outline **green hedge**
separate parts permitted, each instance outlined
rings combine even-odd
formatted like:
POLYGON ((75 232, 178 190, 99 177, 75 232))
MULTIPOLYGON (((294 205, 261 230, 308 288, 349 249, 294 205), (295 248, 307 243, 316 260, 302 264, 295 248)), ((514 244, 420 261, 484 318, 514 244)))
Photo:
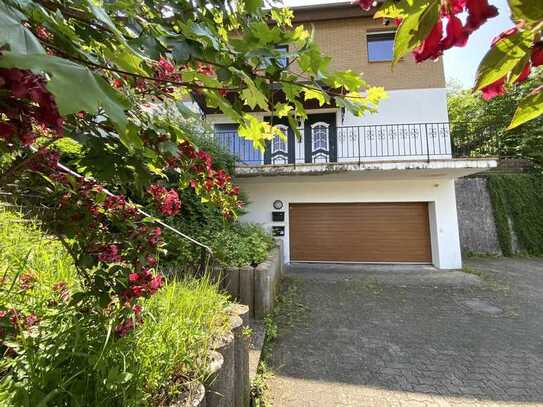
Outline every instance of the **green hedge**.
POLYGON ((523 251, 530 255, 537 256, 543 255, 543 176, 539 174, 492 174, 487 176, 488 182, 488 187, 493 207, 498 237, 502 252, 506 257, 514 254, 512 246, 512 236, 509 224, 510 218, 513 230, 523 251))

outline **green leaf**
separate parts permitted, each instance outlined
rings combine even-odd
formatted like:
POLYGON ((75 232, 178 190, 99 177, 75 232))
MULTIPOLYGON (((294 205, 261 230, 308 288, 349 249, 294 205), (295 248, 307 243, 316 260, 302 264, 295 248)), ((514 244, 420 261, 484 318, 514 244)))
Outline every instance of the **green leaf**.
POLYGON ((319 106, 323 106, 326 102, 325 94, 324 92, 317 89, 309 88, 305 87, 303 90, 304 94, 304 98, 307 102, 307 100, 315 99, 319 102, 319 106))
POLYGON ((218 39, 218 35, 212 32, 207 26, 196 23, 192 23, 189 30, 195 39, 207 45, 207 44, 211 45, 214 49, 218 50, 221 48, 218 39))
POLYGON ((54 96, 61 115, 67 115, 82 111, 96 114, 100 106, 116 126, 123 133, 127 122, 124 110, 127 106, 120 93, 115 90, 100 76, 93 73, 86 67, 65 59, 54 56, 44 55, 26 55, 10 52, 4 52, 0 57, 0 68, 12 68, 29 69, 48 73, 52 77, 47 83, 47 88, 54 96))
POLYGON ((248 13, 248 14, 252 14, 260 10, 263 6, 263 0, 245 0, 245 8, 248 13))
POLYGON ((89 7, 95 18, 107 27, 113 32, 121 36, 121 34, 107 13, 103 8, 99 6, 97 2, 93 0, 87 0, 89 7))
POLYGON ((543 92, 542 91, 531 94, 522 99, 515 113, 511 123, 508 128, 508 130, 512 129, 520 125, 536 118, 543 114, 543 92))
POLYGON ((341 71, 330 74, 329 78, 326 79, 326 83, 330 86, 335 89, 344 88, 350 91, 355 91, 360 89, 365 83, 361 78, 359 74, 357 74, 350 70, 345 71, 341 71))
POLYGON ((144 75, 147 73, 145 71, 141 66, 143 59, 127 46, 121 46, 115 49, 105 48, 103 52, 105 57, 116 65, 123 70, 144 75))
POLYGON ((395 19, 398 18, 403 18, 409 14, 408 8, 410 8, 406 0, 399 1, 395 0, 386 0, 376 13, 374 15, 374 19, 385 18, 395 19))
POLYGON ((315 43, 312 43, 310 48, 300 54, 298 64, 302 71, 314 74, 315 76, 319 76, 326 71, 332 59, 323 55, 318 47, 315 43))
POLYGON ((533 0, 508 0, 509 6, 512 12, 513 20, 518 21, 523 21, 528 24, 533 23, 537 23, 543 20, 543 4, 541 4, 541 1, 533 0))
POLYGON ((300 130, 299 125, 293 112, 289 112, 288 117, 288 121, 291 128, 294 132, 295 138, 299 141, 301 141, 302 137, 301 131, 300 130))
POLYGON ((534 35, 527 31, 520 31, 510 36, 502 39, 495 44, 487 53, 479 65, 476 77, 475 89, 480 89, 501 79, 514 69, 517 64, 524 59, 531 48, 534 35))
POLYGON ((274 114, 279 118, 286 117, 293 108, 292 106, 285 103, 280 103, 280 102, 275 104, 274 109, 274 114))
POLYGON ((264 141, 273 139, 275 135, 274 130, 270 124, 264 122, 249 114, 243 114, 243 121, 240 125, 238 129, 238 134, 242 137, 253 142, 254 147, 258 149, 263 152, 265 148, 265 144, 264 141))
POLYGON ((4 5, 0 5, 0 46, 7 44, 12 52, 16 52, 22 54, 45 54, 46 52, 37 38, 26 28, 22 25, 20 19, 4 5))
POLYGON ((120 138, 121 142, 131 151, 145 147, 143 141, 139 135, 140 128, 134 124, 130 123, 127 127, 125 132, 121 133, 120 138))
POLYGON ((191 57, 197 53, 195 47, 185 40, 181 39, 181 40, 170 41, 168 42, 172 49, 172 54, 174 61, 178 64, 183 64, 187 62, 191 57))
POLYGON ((244 101, 244 103, 253 109, 258 105, 262 109, 267 109, 267 100, 264 94, 254 85, 248 85, 248 87, 241 92, 241 96, 244 101))
POLYGON ((400 59, 415 48, 428 36, 438 20, 440 3, 438 0, 430 0, 432 1, 419 2, 420 4, 418 8, 403 19, 397 31, 395 36, 393 56, 393 64, 397 63, 400 59))

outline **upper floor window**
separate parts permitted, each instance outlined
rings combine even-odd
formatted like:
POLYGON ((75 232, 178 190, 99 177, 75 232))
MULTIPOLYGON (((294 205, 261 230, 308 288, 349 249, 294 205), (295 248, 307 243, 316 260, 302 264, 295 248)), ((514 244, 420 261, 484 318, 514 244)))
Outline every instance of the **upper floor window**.
POLYGON ((387 31, 385 32, 371 32, 367 33, 367 38, 368 58, 369 62, 392 61, 393 57, 393 50, 395 31, 387 31))

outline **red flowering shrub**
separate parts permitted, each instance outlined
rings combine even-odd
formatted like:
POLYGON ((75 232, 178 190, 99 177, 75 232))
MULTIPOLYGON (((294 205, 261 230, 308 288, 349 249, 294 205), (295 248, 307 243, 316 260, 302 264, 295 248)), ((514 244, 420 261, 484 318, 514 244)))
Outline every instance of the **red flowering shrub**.
MULTIPOLYGON (((112 196, 107 194, 99 183, 89 178, 75 177, 59 168, 60 153, 53 148, 45 146, 35 147, 38 137, 56 139, 63 137, 63 120, 59 114, 52 96, 46 89, 44 79, 28 71, 0 69, 0 90, 4 89, 11 104, 3 112, 8 119, 0 122, 0 137, 7 148, 28 155, 23 168, 35 176, 28 179, 47 196, 47 202, 55 212, 54 220, 47 220, 59 236, 63 238, 84 272, 82 276, 85 289, 92 295, 110 298, 103 306, 108 307, 115 303, 122 304, 117 333, 125 335, 141 318, 134 318, 133 311, 138 298, 153 295, 164 283, 163 278, 158 271, 159 259, 165 244, 161 228, 147 223, 134 204, 121 195, 112 196), (45 188, 39 186, 43 181, 43 176, 47 177, 49 185, 45 188)), ((233 216, 239 204, 238 200, 239 188, 233 185, 231 177, 222 169, 214 169, 211 155, 186 141, 179 142, 177 152, 161 150, 161 143, 169 142, 169 135, 148 133, 147 144, 163 160, 166 170, 176 177, 182 175, 179 188, 192 188, 204 199, 218 206, 226 217, 233 216)), ((146 187, 157 210, 161 215, 172 217, 180 214, 181 202, 176 188, 152 184, 146 187)), ((162 58, 156 66, 156 77, 166 80, 179 80, 174 64, 162 58)), ((32 285, 31 275, 22 275, 21 289, 30 289, 32 285)), ((53 303, 69 297, 69 293, 61 286, 57 286, 59 299, 52 299, 53 303)), ((208 67, 202 66, 202 72, 210 74, 214 73, 208 67)), ((86 120, 86 116, 74 115, 79 119, 86 120)), ((123 86, 119 78, 118 86, 123 86)), ((32 316, 29 321, 35 323, 32 316)))
POLYGON ((63 128, 63 119, 59 113, 53 97, 46 88, 44 78, 34 74, 30 70, 8 69, 0 69, 0 92, 4 92, 1 111, 8 120, 0 121, 0 139, 10 146, 30 146, 40 134, 49 130, 58 135, 62 134, 63 128))
POLYGON ((172 189, 168 190, 162 186, 156 185, 152 185, 148 188, 148 192, 151 194, 159 212, 167 216, 174 216, 178 214, 181 209, 181 203, 179 199, 178 193, 172 189))
POLYGON ((442 55, 444 51, 454 46, 461 47, 466 45, 470 34, 477 29, 489 19, 498 15, 496 7, 489 5, 487 0, 445 0, 442 4, 440 10, 440 17, 426 38, 422 42, 413 52, 415 58, 418 63, 430 59, 436 59, 442 55), (469 14, 465 24, 456 16, 465 11, 469 14), (447 18, 446 34, 444 37, 443 28, 443 24, 441 18, 447 18))

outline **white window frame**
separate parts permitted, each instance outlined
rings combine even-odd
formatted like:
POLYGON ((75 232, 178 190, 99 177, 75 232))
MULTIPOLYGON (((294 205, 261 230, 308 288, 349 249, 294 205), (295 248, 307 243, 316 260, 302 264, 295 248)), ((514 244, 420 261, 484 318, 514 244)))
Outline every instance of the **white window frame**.
POLYGON ((330 132, 329 134, 330 128, 330 124, 325 122, 319 121, 320 122, 313 123, 311 126, 311 135, 312 151, 314 152, 320 149, 325 149, 323 150, 329 151, 329 140, 330 132), (316 147, 315 142, 316 140, 314 136, 314 131, 316 127, 322 127, 326 128, 326 135, 325 142, 326 146, 325 148, 321 147, 316 147))
MULTIPOLYGON (((278 136, 276 136, 272 141, 272 154, 277 152, 281 152, 288 153, 288 149, 287 142, 282 137, 278 136)), ((276 128, 282 131, 286 138, 287 136, 288 138, 288 126, 281 124, 277 125, 273 127, 276 128)))

